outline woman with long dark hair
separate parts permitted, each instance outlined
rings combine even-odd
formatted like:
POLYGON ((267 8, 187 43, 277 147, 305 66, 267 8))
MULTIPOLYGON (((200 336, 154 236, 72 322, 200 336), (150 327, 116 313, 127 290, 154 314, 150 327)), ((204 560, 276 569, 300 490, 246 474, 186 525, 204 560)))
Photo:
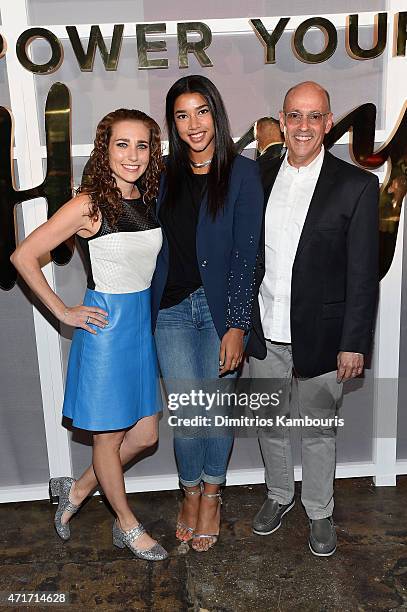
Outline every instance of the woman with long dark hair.
POLYGON ((113 524, 113 543, 120 548, 128 547, 135 556, 149 560, 160 560, 167 557, 166 551, 148 535, 133 513, 127 501, 122 468, 143 450, 157 442, 157 413, 161 410, 155 349, 151 329, 150 285, 162 239, 161 231, 155 217, 154 208, 162 166, 160 131, 155 121, 141 111, 120 109, 106 115, 99 124, 85 180, 79 189, 79 193, 21 243, 12 256, 13 263, 27 283, 58 320, 76 328, 71 347, 67 376, 63 414, 72 420, 73 426, 93 432, 93 451, 92 464, 77 481, 69 477, 52 478, 50 482, 51 495, 60 498, 53 524, 63 541, 70 538, 69 521, 85 498, 100 484, 117 517, 113 524), (41 270, 41 258, 74 234, 87 266, 88 283, 83 304, 68 308, 48 284, 41 270))
MULTIPOLYGON (((249 329, 253 294, 254 270, 262 220, 263 192, 256 163, 236 154, 223 101, 215 85, 206 77, 193 75, 179 79, 169 90, 166 100, 166 118, 169 141, 169 153, 158 199, 158 213, 164 234, 163 247, 158 259, 152 286, 153 326, 156 319, 155 337, 159 362, 167 392, 223 389, 218 378, 235 378, 242 359, 245 335, 249 329)), ((233 432, 229 429, 208 428, 198 420, 188 422, 182 419, 192 416, 202 417, 208 414, 204 406, 197 406, 192 403, 177 411, 177 417, 182 417, 174 433, 174 445, 181 486, 185 494, 177 525, 176 537, 184 542, 192 539, 192 547, 198 551, 207 550, 217 542, 220 523, 220 488, 225 482, 227 464, 233 441, 233 432)))

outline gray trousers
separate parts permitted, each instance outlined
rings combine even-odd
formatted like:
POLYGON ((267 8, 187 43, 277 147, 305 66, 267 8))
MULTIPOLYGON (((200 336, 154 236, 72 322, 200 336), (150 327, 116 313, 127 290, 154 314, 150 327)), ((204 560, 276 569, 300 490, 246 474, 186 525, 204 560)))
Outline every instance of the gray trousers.
MULTIPOLYGON (((277 417, 295 417, 293 407, 297 403, 300 418, 309 417, 317 425, 304 427, 301 432, 302 484, 301 500, 310 519, 321 519, 332 515, 334 505, 333 494, 333 485, 335 472, 336 432, 335 426, 327 423, 327 419, 334 419, 338 402, 342 395, 343 384, 336 381, 336 372, 332 372, 313 378, 305 379, 294 377, 291 345, 274 343, 267 340, 267 356, 263 361, 252 357, 249 361, 250 376, 255 389, 255 379, 268 379, 268 390, 280 393, 280 404, 272 410, 275 423, 277 417)), ((265 477, 269 497, 284 505, 289 503, 294 495, 294 472, 289 427, 275 426, 258 429, 259 441, 265 467, 265 477)))

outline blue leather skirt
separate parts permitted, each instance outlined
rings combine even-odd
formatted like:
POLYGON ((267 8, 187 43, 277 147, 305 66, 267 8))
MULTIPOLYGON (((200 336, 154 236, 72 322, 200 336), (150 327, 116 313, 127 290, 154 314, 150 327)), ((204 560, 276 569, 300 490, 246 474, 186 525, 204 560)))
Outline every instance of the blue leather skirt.
POLYGON ((151 330, 150 288, 140 292, 121 294, 109 294, 87 289, 83 303, 88 306, 97 306, 108 312, 109 325, 104 329, 93 326, 98 335, 94 335, 81 328, 75 330, 70 352, 63 409, 63 415, 73 420, 74 427, 92 431, 106 431, 127 429, 143 417, 152 415, 162 410, 155 345, 151 330))

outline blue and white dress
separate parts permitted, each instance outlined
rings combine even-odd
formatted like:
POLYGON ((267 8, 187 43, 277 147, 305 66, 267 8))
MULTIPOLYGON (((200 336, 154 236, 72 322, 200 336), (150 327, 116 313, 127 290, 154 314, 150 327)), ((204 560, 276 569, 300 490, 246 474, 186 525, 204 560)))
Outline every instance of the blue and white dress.
POLYGON ((123 200, 123 210, 115 227, 111 227, 103 216, 99 232, 88 239, 77 237, 77 241, 82 253, 88 276, 87 288, 83 305, 100 307, 108 313, 108 326, 104 329, 94 326, 97 336, 79 327, 75 330, 70 352, 63 410, 63 415, 71 419, 75 427, 92 431, 109 431, 126 429, 143 417, 155 414, 161 410, 161 400, 155 347, 151 329, 150 286, 156 263, 156 259, 162 244, 162 233, 152 210, 140 200, 123 200))

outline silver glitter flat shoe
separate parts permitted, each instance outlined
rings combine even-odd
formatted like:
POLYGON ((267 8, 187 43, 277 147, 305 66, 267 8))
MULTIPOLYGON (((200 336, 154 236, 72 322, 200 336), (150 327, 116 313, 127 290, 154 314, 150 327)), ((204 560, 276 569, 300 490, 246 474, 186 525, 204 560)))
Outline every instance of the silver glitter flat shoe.
POLYGON ((168 555, 167 551, 159 544, 155 543, 150 549, 144 550, 137 549, 132 543, 143 534, 147 532, 140 522, 137 526, 128 531, 124 531, 118 526, 116 519, 113 524, 113 528, 112 532, 114 545, 119 548, 125 548, 126 545, 135 556, 141 559, 151 561, 158 561, 166 559, 168 555))
POLYGON ((59 497, 58 507, 54 519, 54 525, 57 533, 64 542, 70 538, 70 531, 69 522, 65 524, 62 524, 61 519, 64 512, 67 511, 73 514, 79 510, 80 506, 75 505, 69 500, 69 496, 72 486, 75 481, 72 477, 62 477, 58 478, 52 478, 49 484, 51 497, 59 497))

